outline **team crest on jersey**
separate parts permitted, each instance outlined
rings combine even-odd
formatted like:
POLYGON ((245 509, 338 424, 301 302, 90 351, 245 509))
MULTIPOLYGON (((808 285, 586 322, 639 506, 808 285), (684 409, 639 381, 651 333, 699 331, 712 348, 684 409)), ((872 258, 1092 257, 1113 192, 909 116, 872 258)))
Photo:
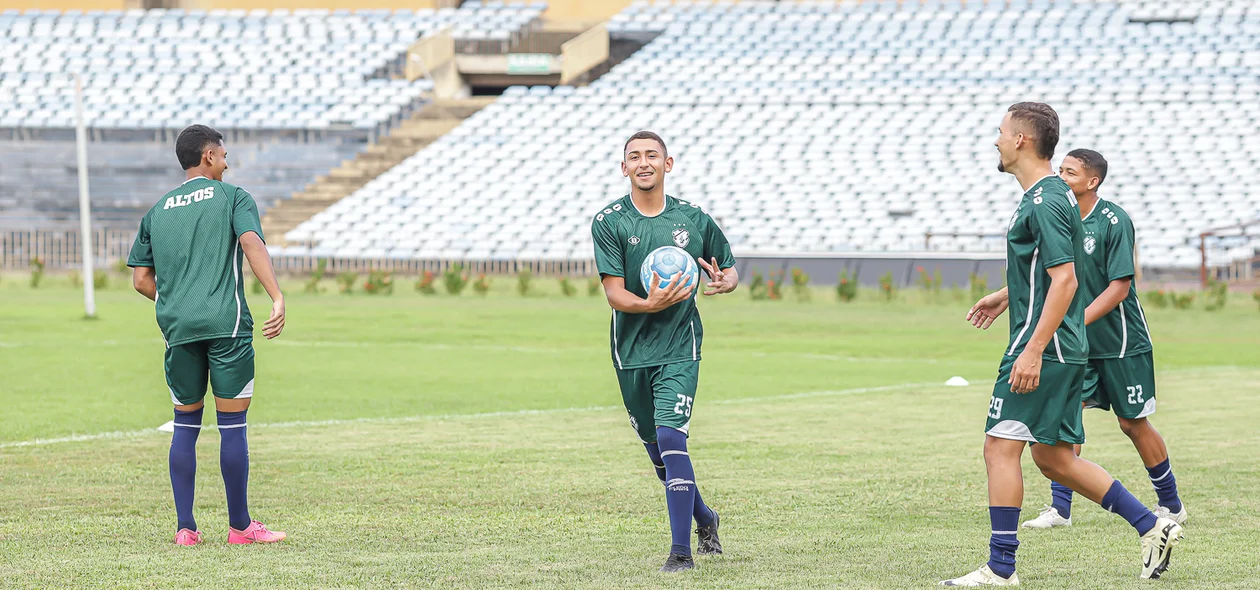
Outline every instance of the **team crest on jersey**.
POLYGON ((637 433, 638 430, 638 426, 637 421, 633 415, 629 415, 629 420, 632 427, 637 433))
POLYGON ((635 246, 639 244, 641 239, 637 236, 631 236, 628 241, 630 245, 635 246))
POLYGON ((1083 243, 1083 247, 1086 254, 1092 255, 1096 248, 1096 239, 1092 236, 1085 236, 1083 243))
POLYGON ((1017 208, 1013 213, 1009 221, 1008 226, 1008 232, 1013 229, 1017 221, 1019 212, 1019 208, 1017 208))
POLYGON ((685 248, 689 243, 689 232, 684 228, 678 228, 673 231, 673 240, 678 247, 685 248))

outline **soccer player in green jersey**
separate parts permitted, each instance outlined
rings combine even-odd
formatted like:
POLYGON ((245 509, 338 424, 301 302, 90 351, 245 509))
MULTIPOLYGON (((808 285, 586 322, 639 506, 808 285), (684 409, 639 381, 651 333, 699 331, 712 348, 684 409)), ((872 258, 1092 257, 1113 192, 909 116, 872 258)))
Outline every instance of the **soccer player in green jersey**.
POLYGON ((987 472, 991 527, 989 562, 970 574, 940 583, 947 586, 1018 586, 1015 570, 1018 520, 1023 497, 1021 457, 1026 444, 1042 473, 1126 519, 1141 536, 1143 566, 1140 577, 1157 579, 1168 566, 1172 548, 1182 536, 1182 527, 1170 518, 1158 518, 1101 467, 1077 456, 1072 445, 1083 443, 1080 399, 1088 357, 1084 298, 1077 295, 1076 263, 1084 263, 1084 232, 1076 199, 1066 183, 1055 174, 1050 162, 1059 138, 1059 117, 1049 105, 1024 102, 1011 106, 1003 119, 995 145, 1000 154, 999 171, 1013 174, 1025 192, 1008 225, 1007 287, 980 299, 967 314, 967 320, 984 329, 1010 307, 1010 337, 988 407, 984 456, 987 472))
POLYGON ((665 486, 672 541, 670 554, 660 571, 675 572, 694 568, 690 539, 690 524, 695 518, 699 554, 722 553, 718 535, 719 517, 702 501, 686 446, 698 381, 703 329, 693 295, 694 285, 684 285, 681 272, 673 277, 657 277, 649 287, 642 284, 638 270, 649 253, 662 246, 677 246, 695 257, 710 277, 705 296, 733 292, 739 281, 729 243, 715 221, 695 204, 666 195, 663 181, 674 165, 660 136, 643 130, 633 135, 623 147, 622 173, 632 181, 629 194, 613 202, 596 215, 592 225, 595 258, 609 304, 613 309, 610 333, 613 364, 631 424, 644 445, 660 479, 665 486))
POLYGON ((169 454, 169 467, 178 521, 175 543, 188 546, 200 544, 202 536, 192 515, 196 462, 195 445, 200 431, 207 383, 214 395, 221 438, 220 465, 225 485, 229 522, 229 544, 269 543, 284 540, 284 532, 272 531, 250 517, 247 504, 248 454, 246 415, 254 389, 253 322, 244 293, 242 258, 248 259, 250 267, 273 301, 272 311, 261 332, 268 339, 279 336, 285 325, 285 304, 264 243, 256 202, 247 192, 221 180, 228 166, 222 134, 208 127, 194 124, 181 132, 176 141, 176 154, 188 180, 162 197, 143 218, 128 260, 136 290, 155 302, 157 321, 165 342, 165 375, 174 408, 174 432, 169 454))
MULTIPOLYGON (((1135 238, 1134 226, 1128 214, 1117 204, 1099 198, 1097 190, 1106 178, 1108 163, 1099 152, 1078 148, 1066 155, 1058 172, 1078 198, 1084 231, 1083 247, 1085 258, 1076 268, 1080 283, 1079 295, 1091 302, 1084 312, 1090 351, 1081 401, 1087 406, 1114 410, 1122 432, 1128 436, 1138 451, 1159 499, 1154 513, 1184 524, 1188 516, 1179 496, 1164 440, 1147 419, 1156 409, 1155 386, 1151 340, 1135 284, 1134 246, 1135 238)), ((1046 528, 1071 525, 1072 489, 1052 481, 1052 504, 1037 517, 1022 524, 1027 528, 1046 528)))

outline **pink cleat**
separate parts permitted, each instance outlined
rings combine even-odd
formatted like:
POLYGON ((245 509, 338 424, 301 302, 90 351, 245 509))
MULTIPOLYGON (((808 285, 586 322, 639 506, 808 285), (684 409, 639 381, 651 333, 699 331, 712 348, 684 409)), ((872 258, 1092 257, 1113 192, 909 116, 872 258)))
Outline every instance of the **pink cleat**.
POLYGON ((199 531, 195 531, 185 528, 178 531, 174 540, 175 544, 183 546, 194 546, 200 544, 202 541, 202 535, 199 531))
POLYGON ((287 537, 286 533, 277 531, 270 531, 259 521, 253 520, 248 528, 242 531, 230 528, 228 543, 233 544, 272 543, 283 541, 287 537))

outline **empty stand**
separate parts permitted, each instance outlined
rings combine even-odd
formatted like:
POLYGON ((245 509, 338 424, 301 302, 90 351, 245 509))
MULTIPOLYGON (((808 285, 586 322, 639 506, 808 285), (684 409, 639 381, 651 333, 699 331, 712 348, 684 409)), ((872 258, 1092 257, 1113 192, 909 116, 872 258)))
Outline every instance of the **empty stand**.
POLYGON ((738 252, 851 252, 923 250, 927 232, 936 234, 928 247, 945 251, 1003 251, 1002 234, 1020 192, 1013 178, 996 172, 995 132, 1007 105, 1020 100, 1048 101, 1060 111, 1064 134, 1058 156, 1075 147, 1096 148, 1110 159, 1111 171, 1101 195, 1125 206, 1137 223, 1142 264, 1157 266, 1197 266, 1197 232, 1260 216, 1260 192, 1246 179, 1260 169, 1260 140, 1248 131, 1260 127, 1260 10, 1248 1, 1189 3, 1021 0, 990 2, 926 0, 919 2, 632 4, 609 25, 618 35, 657 35, 655 40, 588 87, 514 88, 449 134, 289 233, 288 254, 402 259, 543 260, 584 259, 590 257, 589 221, 601 206, 627 191, 618 169, 623 138, 641 127, 660 131, 677 161, 668 192, 701 204, 722 221, 738 252))

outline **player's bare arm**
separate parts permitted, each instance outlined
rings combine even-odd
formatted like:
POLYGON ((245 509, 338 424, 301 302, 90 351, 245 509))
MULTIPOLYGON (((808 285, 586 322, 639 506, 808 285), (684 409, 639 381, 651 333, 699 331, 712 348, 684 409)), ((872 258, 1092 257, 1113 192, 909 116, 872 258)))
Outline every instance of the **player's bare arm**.
POLYGON ((729 293, 735 290, 738 285, 738 274, 736 268, 721 269, 715 256, 711 261, 706 261, 702 258, 697 259, 698 263, 710 277, 710 282, 706 285, 709 289, 703 292, 704 295, 709 296, 720 294, 729 293))
POLYGON ((156 279, 154 267, 138 266, 133 269, 133 285, 136 291, 155 302, 157 296, 156 279))
POLYGON ((1111 281, 1108 286, 1085 310, 1085 325, 1091 324, 1109 313, 1125 300, 1128 295, 1132 281, 1131 277, 1111 281))
POLYGON ((607 299, 611 307, 619 312, 636 314, 655 313, 679 303, 690 297, 693 290, 692 285, 682 286, 682 272, 675 275, 663 286, 659 286, 663 278, 653 272, 653 282, 649 289, 648 298, 642 298, 626 289, 623 277, 605 275, 602 280, 607 299))
POLYGON ((285 304, 283 295, 277 281, 271 261, 264 242, 257 233, 250 231, 241 235, 239 239, 242 250, 249 263, 251 269, 273 301, 273 305, 269 319, 264 323, 263 334, 268 339, 272 339, 280 335, 285 325, 285 304))
POLYGON ((1042 313, 1030 341, 1015 362, 1010 380, 1013 393, 1030 393, 1036 390, 1039 384, 1042 364, 1042 356, 1064 319, 1078 286, 1074 264, 1070 262, 1046 269, 1051 281, 1042 313))
POLYGON ((980 329, 987 330, 992 324, 1009 306, 1009 297, 1007 287, 981 298, 968 312, 965 319, 980 329))

